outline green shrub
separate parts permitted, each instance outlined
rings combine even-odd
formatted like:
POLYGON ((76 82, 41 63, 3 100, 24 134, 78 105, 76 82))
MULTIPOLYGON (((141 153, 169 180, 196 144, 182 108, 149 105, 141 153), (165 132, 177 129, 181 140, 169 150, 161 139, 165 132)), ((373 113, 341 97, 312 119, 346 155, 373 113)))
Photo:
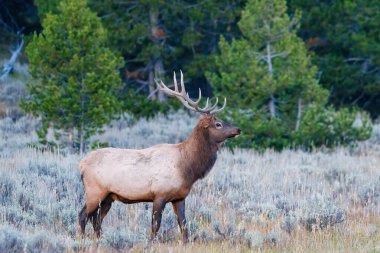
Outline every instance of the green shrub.
POLYGON ((241 136, 228 143, 229 145, 262 150, 268 148, 279 150, 289 147, 301 146, 306 148, 325 146, 346 145, 369 138, 371 133, 371 124, 367 115, 363 115, 363 125, 354 127, 356 112, 351 112, 346 109, 336 111, 332 108, 325 109, 329 92, 318 84, 318 69, 313 65, 303 42, 297 35, 298 25, 300 14, 296 11, 294 17, 289 17, 285 0, 249 0, 242 13, 242 17, 238 24, 242 34, 241 38, 230 41, 222 37, 219 43, 220 53, 214 57, 216 69, 206 73, 207 78, 214 86, 215 95, 228 97, 230 106, 221 117, 239 126, 243 132, 241 136))
POLYGON ((357 141, 366 140, 371 136, 372 126, 369 116, 365 113, 359 113, 355 111, 351 112, 347 109, 343 109, 336 111, 330 107, 326 108, 316 106, 309 108, 305 113, 301 125, 300 130, 294 133, 295 144, 309 149, 313 147, 321 147, 319 146, 331 147, 339 145, 345 146, 354 144, 357 141), (357 118, 360 114, 361 119, 357 118))

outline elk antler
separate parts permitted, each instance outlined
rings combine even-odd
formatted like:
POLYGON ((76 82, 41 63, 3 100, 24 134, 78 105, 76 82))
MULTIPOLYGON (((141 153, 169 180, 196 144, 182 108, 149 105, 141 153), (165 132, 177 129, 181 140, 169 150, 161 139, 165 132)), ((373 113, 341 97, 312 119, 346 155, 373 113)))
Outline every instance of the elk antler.
POLYGON ((195 101, 191 100, 187 92, 186 93, 183 77, 182 71, 180 71, 181 77, 181 92, 179 92, 175 71, 174 74, 173 78, 174 86, 174 90, 169 89, 162 81, 163 80, 155 80, 159 90, 163 91, 163 92, 172 97, 175 97, 179 99, 185 107, 193 111, 212 115, 220 112, 225 108, 226 104, 226 98, 224 98, 224 103, 222 107, 218 109, 216 109, 218 102, 218 98, 216 98, 216 101, 214 105, 210 107, 208 107, 209 103, 209 98, 207 98, 205 107, 204 108, 200 108, 198 104, 201 100, 202 96, 201 95, 201 91, 199 88, 199 96, 197 100, 195 101))

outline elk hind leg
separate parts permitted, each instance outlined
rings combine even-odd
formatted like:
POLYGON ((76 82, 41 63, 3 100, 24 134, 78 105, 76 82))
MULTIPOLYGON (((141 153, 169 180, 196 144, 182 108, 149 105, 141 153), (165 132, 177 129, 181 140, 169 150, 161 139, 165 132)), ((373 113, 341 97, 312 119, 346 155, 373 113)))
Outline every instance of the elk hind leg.
POLYGON ((79 217, 80 233, 83 236, 85 233, 85 228, 88 221, 88 216, 86 210, 86 205, 84 205, 84 206, 80 212, 79 213, 79 217))
POLYGON ((103 220, 109 211, 112 205, 113 201, 111 195, 108 195, 100 204, 98 209, 93 213, 92 218, 93 227, 97 237, 99 238, 101 234, 101 225, 103 221, 103 220))

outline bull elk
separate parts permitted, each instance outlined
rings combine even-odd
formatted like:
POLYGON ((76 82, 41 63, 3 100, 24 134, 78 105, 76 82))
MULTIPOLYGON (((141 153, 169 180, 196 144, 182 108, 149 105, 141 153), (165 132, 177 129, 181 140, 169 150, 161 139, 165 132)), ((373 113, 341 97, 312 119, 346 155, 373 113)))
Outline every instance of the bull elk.
POLYGON ((132 149, 104 148, 93 151, 83 158, 80 162, 80 173, 84 184, 86 201, 84 206, 79 215, 80 232, 84 235, 86 223, 90 218, 97 236, 100 236, 102 221, 111 207, 113 201, 117 200, 127 204, 142 202, 153 202, 152 218, 151 239, 155 238, 161 222, 162 213, 166 204, 171 201, 181 232, 183 241, 187 242, 187 236, 185 212, 185 199, 196 181, 205 177, 213 166, 217 158, 217 152, 222 144, 226 139, 238 136, 241 132, 239 128, 221 121, 215 115, 225 108, 226 98, 221 108, 217 108, 218 98, 215 104, 209 107, 209 99, 207 99, 205 107, 201 108, 199 104, 202 97, 199 89, 199 98, 195 101, 191 100, 186 92, 182 72, 181 73, 181 91, 179 91, 176 78, 174 73, 174 90, 169 89, 161 80, 156 82, 159 89, 168 95, 179 99, 185 107, 193 111, 201 113, 200 119, 187 140, 177 144, 162 144, 139 150, 132 149))

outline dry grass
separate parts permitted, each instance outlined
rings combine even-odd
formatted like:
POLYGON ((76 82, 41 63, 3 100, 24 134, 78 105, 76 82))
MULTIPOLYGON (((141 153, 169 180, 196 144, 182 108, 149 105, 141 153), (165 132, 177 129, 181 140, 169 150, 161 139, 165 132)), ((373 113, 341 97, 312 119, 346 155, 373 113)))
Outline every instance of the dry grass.
MULTIPOLYGON (((332 152, 305 152, 288 150, 278 153, 269 150, 261 154, 251 150, 237 150, 233 153, 225 149, 220 153, 216 164, 208 176, 195 184, 187 200, 187 218, 192 241, 186 245, 182 245, 174 215, 169 204, 165 210, 157 242, 149 243, 151 203, 143 203, 132 205, 114 204, 103 225, 103 238, 95 240, 90 223, 87 229, 87 237, 83 240, 77 236, 77 214, 83 204, 83 189, 78 170, 79 156, 57 150, 50 152, 27 147, 37 141, 35 130, 38 123, 35 119, 21 116, 17 105, 19 98, 25 95, 24 86, 27 76, 26 65, 17 65, 15 76, 0 85, 0 123, 0 252, 188 252, 380 252, 380 125, 375 125, 372 139, 354 148, 346 149, 340 148, 332 152)), ((184 140, 189 134, 196 121, 195 115, 179 112, 169 116, 160 115, 152 120, 141 120, 135 124, 127 118, 113 122, 99 138, 116 147, 141 148, 164 142, 173 143, 184 140)))
MULTIPOLYGON (((20 97, 21 98, 26 96, 25 83, 27 79, 28 81, 29 76, 26 64, 16 63, 13 71, 9 77, 4 80, 0 80, 0 118, 9 117, 15 119, 17 119, 21 117, 23 113, 19 106, 20 97)), ((0 60, 0 68, 2 71, 3 65, 7 62, 4 60, 0 60)))
MULTIPOLYGON (((22 118, 15 123, 7 119, 0 120, 0 142, 2 146, 0 157, 0 240, 0 252, 18 249, 28 252, 59 252, 63 250, 70 252, 80 251, 97 252, 123 251, 128 252, 359 252, 380 252, 380 153, 376 139, 380 135, 377 126, 372 140, 355 149, 339 149, 329 153, 317 152, 309 153, 287 150, 280 153, 269 151, 262 154, 250 150, 222 151, 214 168, 204 180, 197 182, 187 200, 187 215, 192 242, 186 245, 180 243, 178 230, 170 204, 165 210, 157 242, 149 243, 151 204, 124 205, 120 203, 114 204, 103 225, 104 233, 102 239, 98 241, 94 238, 92 227, 88 226, 86 240, 81 240, 77 235, 77 213, 83 204, 83 189, 78 170, 79 156, 26 148, 27 144, 37 140, 33 130, 36 124, 32 119, 22 118)), ((124 146, 141 147, 163 141, 176 142, 189 134, 195 118, 177 112, 168 119, 161 116, 151 121, 142 121, 133 126, 118 121, 102 137, 114 146, 124 146), (186 122, 181 126, 175 122, 186 122)))

